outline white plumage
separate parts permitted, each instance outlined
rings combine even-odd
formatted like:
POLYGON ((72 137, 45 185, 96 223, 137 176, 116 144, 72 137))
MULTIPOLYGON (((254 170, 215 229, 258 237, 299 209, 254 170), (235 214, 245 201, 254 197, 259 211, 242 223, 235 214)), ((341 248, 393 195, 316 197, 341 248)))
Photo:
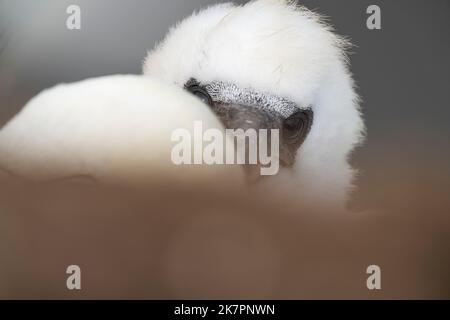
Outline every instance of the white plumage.
POLYGON ((40 180, 48 180, 83 175, 90 176, 101 181, 141 180, 154 181, 159 178, 164 179, 170 178, 182 182, 191 183, 194 177, 230 176, 240 177, 239 167, 175 166, 171 160, 171 152, 173 145, 171 134, 175 129, 184 128, 192 131, 194 121, 201 120, 205 128, 225 129, 210 110, 195 98, 178 88, 147 77, 130 75, 118 75, 91 79, 71 84, 63 84, 44 91, 32 99, 15 118, 10 121, 0 132, 0 168, 19 176, 40 180))
POLYGON ((144 73, 182 87, 192 77, 202 82, 223 81, 235 84, 243 88, 249 87, 286 98, 304 106, 312 106, 314 113, 314 122, 307 138, 299 150, 294 167, 279 171, 277 184, 270 178, 268 188, 291 194, 306 201, 340 207, 344 205, 352 186, 355 172, 348 163, 350 152, 362 141, 364 126, 359 107, 359 102, 347 64, 345 50, 348 45, 347 41, 333 32, 331 27, 324 23, 319 16, 291 1, 275 0, 256 0, 242 6, 227 4, 216 5, 194 14, 175 26, 166 37, 147 57, 144 64, 144 73))
POLYGON ((237 181, 241 178, 238 166, 175 166, 169 157, 173 144, 170 140, 171 133, 177 128, 192 128, 194 120, 201 120, 205 127, 224 128, 214 114, 196 98, 181 89, 191 77, 205 83, 221 81, 282 97, 302 106, 311 106, 314 112, 314 120, 309 134, 299 150, 293 167, 282 168, 277 176, 265 179, 263 185, 273 192, 280 192, 310 204, 318 204, 342 208, 352 187, 355 171, 347 161, 351 151, 362 141, 364 126, 352 77, 348 69, 345 49, 348 44, 315 14, 288 1, 278 0, 257 0, 242 6, 220 4, 194 14, 173 28, 161 44, 148 54, 144 64, 144 76, 114 76, 88 80, 73 84, 57 86, 40 94, 29 102, 19 114, 0 131, 0 168, 18 175, 40 179, 56 178, 73 175, 90 175, 103 180, 136 177, 143 179, 170 176, 190 183, 192 177, 225 173, 237 181))

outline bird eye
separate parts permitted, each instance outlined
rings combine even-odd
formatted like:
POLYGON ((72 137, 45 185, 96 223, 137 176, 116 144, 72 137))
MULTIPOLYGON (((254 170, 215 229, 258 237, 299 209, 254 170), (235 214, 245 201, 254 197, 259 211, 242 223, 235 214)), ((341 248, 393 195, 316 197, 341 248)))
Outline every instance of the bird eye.
POLYGON ((295 144, 293 143, 303 142, 309 132, 312 123, 313 115, 313 111, 309 109, 307 110, 302 110, 295 113, 286 119, 283 124, 283 137, 290 143, 295 144))
POLYGON ((206 104, 210 106, 212 106, 213 102, 211 97, 205 88, 195 82, 192 83, 187 85, 186 88, 187 90, 197 97, 206 104))

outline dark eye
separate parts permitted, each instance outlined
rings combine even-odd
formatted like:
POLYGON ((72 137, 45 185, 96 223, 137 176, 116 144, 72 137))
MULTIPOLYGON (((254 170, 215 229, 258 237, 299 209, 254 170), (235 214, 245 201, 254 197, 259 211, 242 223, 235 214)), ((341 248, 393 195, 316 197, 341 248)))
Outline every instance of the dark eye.
POLYGON ((310 130, 312 123, 313 118, 313 114, 312 110, 308 109, 306 110, 302 110, 295 113, 285 120, 283 124, 283 136, 286 141, 293 144, 296 143, 303 142, 310 130))
POLYGON ((188 83, 185 88, 190 92, 196 96, 206 104, 210 106, 212 106, 213 102, 211 97, 205 88, 200 85, 196 82, 191 82, 191 84, 188 83))

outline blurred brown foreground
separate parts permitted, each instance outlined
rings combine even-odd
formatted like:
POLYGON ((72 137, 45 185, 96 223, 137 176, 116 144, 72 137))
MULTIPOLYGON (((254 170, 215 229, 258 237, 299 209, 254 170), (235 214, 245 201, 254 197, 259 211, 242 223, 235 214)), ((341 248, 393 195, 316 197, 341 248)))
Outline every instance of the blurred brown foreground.
POLYGON ((102 187, 90 182, 74 183, 58 182, 39 184, 7 179, 0 184, 0 298, 61 298, 65 299, 94 298, 158 299, 165 298, 202 299, 223 298, 314 299, 318 298, 397 299, 420 298, 450 298, 450 221, 449 184, 439 171, 427 172, 402 180, 392 172, 385 171, 380 183, 362 187, 364 196, 349 212, 312 212, 268 194, 248 194, 216 181, 185 187, 166 181, 137 189, 102 187), (80 265, 82 290, 69 291, 66 287, 66 268, 70 265, 80 265), (370 265, 380 265, 382 289, 370 291, 366 286, 366 268, 370 265))

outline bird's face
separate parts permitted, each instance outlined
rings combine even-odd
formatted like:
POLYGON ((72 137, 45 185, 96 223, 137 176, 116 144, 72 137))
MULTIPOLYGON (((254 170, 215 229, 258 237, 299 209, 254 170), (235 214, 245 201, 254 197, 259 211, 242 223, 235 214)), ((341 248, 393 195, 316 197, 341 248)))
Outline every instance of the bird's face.
MULTIPOLYGON (((279 129, 279 146, 270 149, 279 151, 278 157, 269 157, 281 166, 276 178, 270 180, 280 180, 280 190, 302 190, 302 198, 320 199, 321 204, 335 201, 340 205, 351 188, 354 172, 348 161, 349 153, 361 142, 364 127, 351 74, 348 70, 348 58, 345 52, 349 44, 344 38, 334 33, 332 28, 318 15, 292 1, 280 0, 253 0, 243 5, 219 4, 197 12, 176 25, 158 45, 148 54, 143 67, 143 73, 188 90, 205 102, 229 129, 279 129)), ((254 166, 245 166, 246 171, 254 166)))
POLYGON ((270 133, 273 129, 278 130, 279 136, 279 161, 283 167, 291 167, 295 162, 297 152, 309 133, 313 120, 313 112, 311 108, 303 108, 283 98, 267 93, 256 91, 250 88, 242 88, 236 85, 219 81, 203 84, 194 79, 190 79, 185 85, 185 89, 203 101, 219 118, 227 129, 241 129, 245 131, 249 129, 253 129, 257 132, 261 129, 266 129, 269 135, 268 144, 271 140, 270 133))
MULTIPOLYGON (((282 167, 296 166, 299 161, 306 153, 308 140, 322 123, 328 122, 327 113, 322 111, 316 100, 320 86, 332 61, 339 61, 338 40, 309 11, 303 10, 282 0, 256 0, 243 6, 227 5, 219 5, 211 7, 188 18, 171 30, 164 41, 149 54, 144 64, 144 74, 154 76, 186 89, 204 101, 216 114, 227 129, 278 129, 279 139, 278 160, 282 167)), ((309 155, 309 159, 318 159, 309 155)))

